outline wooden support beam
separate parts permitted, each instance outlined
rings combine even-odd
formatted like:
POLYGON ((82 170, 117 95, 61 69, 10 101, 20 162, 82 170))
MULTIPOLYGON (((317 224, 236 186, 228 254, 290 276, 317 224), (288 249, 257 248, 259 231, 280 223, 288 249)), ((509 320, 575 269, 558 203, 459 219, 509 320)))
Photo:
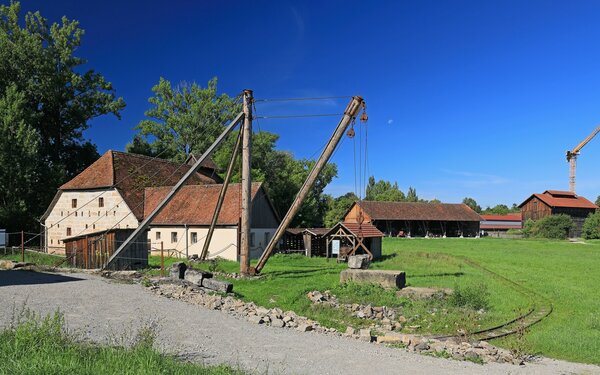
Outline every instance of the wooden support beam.
POLYGON ((241 130, 238 135, 231 157, 223 184, 221 188, 217 203, 215 208, 211 222, 203 247, 200 257, 201 261, 207 258, 208 251, 210 244, 219 215, 221 210, 231 177, 240 146, 241 140, 243 134, 243 130, 241 130))
POLYGON ((349 124, 356 118, 360 109, 364 106, 364 102, 362 98, 354 95, 344 112, 343 116, 326 146, 319 158, 311 170, 308 176, 294 200, 290 208, 262 254, 255 269, 251 273, 260 273, 274 249, 300 208, 306 196, 314 184, 318 176, 328 161, 331 156, 349 124))
POLYGON ((248 274, 250 265, 250 247, 251 225, 251 197, 252 191, 251 168, 252 129, 252 112, 253 92, 250 90, 244 90, 243 97, 243 107, 244 119, 242 135, 242 165, 241 188, 241 226, 240 249, 240 274, 248 274))
POLYGON ((223 132, 219 136, 200 157, 196 162, 185 174, 171 190, 163 200, 142 222, 134 231, 107 260, 104 269, 110 266, 110 265, 119 255, 122 252, 144 232, 147 230, 151 222, 172 199, 181 188, 192 175, 197 172, 201 165, 212 153, 216 149, 231 130, 241 121, 244 116, 243 111, 237 115, 235 119, 228 124, 223 132))

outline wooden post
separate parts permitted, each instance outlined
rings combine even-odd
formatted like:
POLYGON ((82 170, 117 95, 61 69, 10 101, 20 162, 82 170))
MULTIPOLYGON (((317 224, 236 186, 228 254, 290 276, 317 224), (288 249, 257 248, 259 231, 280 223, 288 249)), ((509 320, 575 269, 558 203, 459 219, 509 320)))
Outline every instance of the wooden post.
POLYGON ((163 241, 161 241, 161 250, 160 254, 161 262, 161 273, 160 271, 161 277, 164 277, 164 252, 163 241))
POLYGON ((25 262, 24 242, 24 231, 21 231, 21 261, 24 262, 25 262))
POLYGON ((216 224, 221 210, 231 177, 240 146, 243 134, 243 130, 240 130, 233 150, 231 159, 229 163, 225 178, 223 182, 215 209, 208 232, 205 239, 200 257, 200 260, 205 260, 208 254, 208 250, 210 245, 216 224))
POLYGON ((244 116, 242 143, 242 158, 241 201, 241 228, 240 261, 240 273, 245 274, 249 274, 250 260, 251 202, 251 191, 252 187, 251 174, 251 158, 252 136, 252 110, 253 92, 250 90, 244 90, 243 110, 244 116))
POLYGON ((346 109, 343 116, 326 146, 319 158, 313 167, 285 216, 261 256, 255 269, 253 269, 253 273, 260 273, 275 247, 283 235, 300 208, 306 196, 314 184, 318 176, 328 161, 331 156, 349 124, 355 119, 359 111, 363 107, 364 103, 362 98, 358 96, 354 96, 351 100, 346 109))
POLYGON ((141 233, 146 231, 152 221, 171 200, 191 176, 195 174, 200 167, 204 160, 210 156, 215 149, 229 133, 241 120, 244 115, 242 112, 235 117, 218 137, 200 157, 176 184, 167 195, 150 214, 149 213, 133 232, 109 258, 103 268, 106 269, 122 251, 138 238, 141 233))

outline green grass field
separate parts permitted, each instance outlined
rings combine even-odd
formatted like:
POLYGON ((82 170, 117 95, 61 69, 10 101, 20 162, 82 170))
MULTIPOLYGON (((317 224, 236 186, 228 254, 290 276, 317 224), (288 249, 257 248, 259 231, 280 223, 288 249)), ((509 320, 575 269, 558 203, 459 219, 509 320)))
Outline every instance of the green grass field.
MULTIPOLYGON (((529 308, 547 301, 552 303, 554 310, 550 316, 527 331, 522 339, 507 338, 495 341, 497 345, 524 350, 530 353, 580 362, 600 364, 600 294, 597 289, 600 284, 600 241, 584 244, 561 241, 482 239, 393 239, 384 239, 384 259, 373 264, 371 268, 405 270, 408 285, 457 288, 469 291, 485 290, 486 313, 481 316, 474 309, 454 306, 444 301, 413 302, 397 298, 393 292, 371 287, 339 286, 339 272, 346 267, 331 260, 279 255, 271 258, 263 271, 263 278, 256 280, 233 280, 235 293, 241 298, 268 307, 281 307, 315 319, 327 325, 342 329, 347 325, 360 326, 363 322, 345 313, 311 305, 305 295, 310 290, 330 290, 345 302, 370 303, 376 305, 403 306, 405 316, 412 319, 409 324, 422 326, 417 331, 423 333, 451 333, 459 329, 485 328, 513 319, 529 308), (521 293, 510 282, 467 263, 466 258, 536 293, 537 297, 531 298, 521 293)), ((238 263, 222 261, 217 269, 228 272, 238 272, 238 263)))

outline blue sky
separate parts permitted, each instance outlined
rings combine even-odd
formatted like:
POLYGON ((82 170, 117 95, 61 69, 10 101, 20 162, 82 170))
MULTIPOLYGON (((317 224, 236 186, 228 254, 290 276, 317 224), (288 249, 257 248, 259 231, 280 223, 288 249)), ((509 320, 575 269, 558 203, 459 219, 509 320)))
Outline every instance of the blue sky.
MULTIPOLYGON (((86 33, 78 55, 89 60, 88 66, 104 74, 128 104, 120 121, 110 115, 94 120, 86 136, 96 143, 101 153, 109 149, 122 150, 135 133, 134 126, 144 117, 152 87, 162 75, 173 82, 194 81, 203 85, 215 75, 219 77, 219 90, 235 96, 244 88, 253 88, 256 98, 363 95, 368 105, 368 175, 397 182, 404 192, 413 185, 420 197, 458 203, 468 195, 483 205, 520 203, 532 193, 552 189, 568 190, 568 166, 564 154, 589 134, 600 121, 600 25, 597 21, 600 2, 518 1, 196 1, 23 1, 24 10, 38 10, 53 22, 63 15, 80 21, 86 33)), ((308 158, 323 146, 339 119, 334 117, 308 119, 262 119, 254 129, 274 131, 282 135, 278 147, 308 158)), ((584 147, 578 162, 578 193, 593 200, 600 194, 600 137, 584 147)), ((347 99, 312 102, 258 103, 258 116, 310 113, 342 113, 347 99)), ((338 164, 339 176, 327 189, 335 195, 356 190, 353 140, 346 139, 332 160, 338 164)))

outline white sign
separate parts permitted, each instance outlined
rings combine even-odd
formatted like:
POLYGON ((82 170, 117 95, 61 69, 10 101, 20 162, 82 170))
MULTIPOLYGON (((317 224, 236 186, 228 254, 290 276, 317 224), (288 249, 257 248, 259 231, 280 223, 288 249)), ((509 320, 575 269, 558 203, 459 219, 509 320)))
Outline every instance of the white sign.
POLYGON ((339 255, 340 245, 340 240, 332 240, 332 255, 339 255))

